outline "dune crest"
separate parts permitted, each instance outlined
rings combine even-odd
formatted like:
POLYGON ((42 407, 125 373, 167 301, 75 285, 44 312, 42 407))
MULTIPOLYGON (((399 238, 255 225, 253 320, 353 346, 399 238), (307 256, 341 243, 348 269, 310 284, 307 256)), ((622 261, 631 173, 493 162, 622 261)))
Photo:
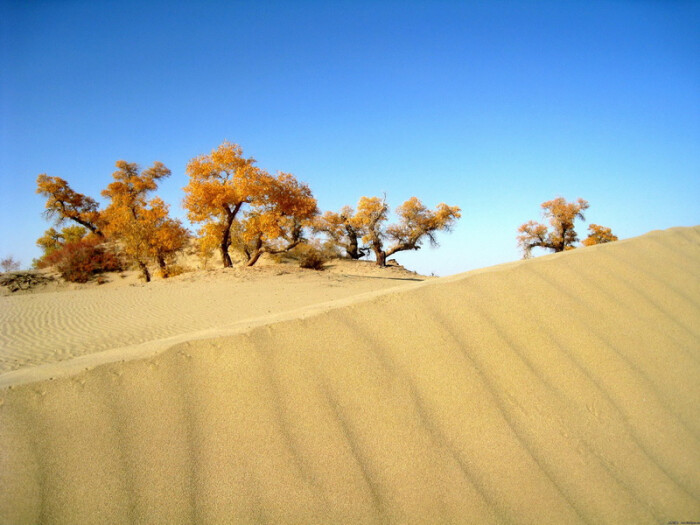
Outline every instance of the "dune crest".
POLYGON ((321 309, 317 314, 292 317, 229 336, 181 343, 148 358, 109 362, 69 375, 5 387, 0 389, 0 522, 15 523, 533 523, 662 523, 700 519, 700 258, 700 226, 649 233, 640 237, 422 283, 321 309))

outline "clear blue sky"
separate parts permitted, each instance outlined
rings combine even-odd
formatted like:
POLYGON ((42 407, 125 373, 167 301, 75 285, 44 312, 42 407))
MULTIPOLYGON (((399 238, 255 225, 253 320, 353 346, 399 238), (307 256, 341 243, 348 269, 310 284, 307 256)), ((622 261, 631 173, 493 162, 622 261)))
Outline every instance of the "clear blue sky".
POLYGON ((41 172, 67 179, 75 190, 96 197, 109 181, 119 158, 146 166, 159 159, 174 172, 158 191, 179 218, 187 161, 227 140, 237 143, 267 171, 289 171, 310 185, 323 211, 355 203, 360 196, 386 193, 393 208, 414 194, 431 207, 442 201, 462 207, 463 217, 453 233, 441 235, 441 248, 397 255, 408 268, 445 275, 517 259, 516 227, 539 216, 539 204, 556 196, 589 200, 588 221, 609 226, 623 239, 653 230, 700 223, 700 1, 501 1, 196 2, 6 1, 0 2, 0 178, 0 256, 12 254, 27 266, 40 253, 33 243, 50 225, 41 217, 44 201, 34 193, 36 176, 41 172))

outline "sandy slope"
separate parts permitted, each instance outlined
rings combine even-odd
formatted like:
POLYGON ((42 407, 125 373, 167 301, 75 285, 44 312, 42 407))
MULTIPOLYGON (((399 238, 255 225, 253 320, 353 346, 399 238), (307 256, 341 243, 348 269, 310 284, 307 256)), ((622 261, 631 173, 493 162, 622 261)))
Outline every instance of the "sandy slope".
POLYGON ((313 311, 297 312, 280 321, 214 339, 182 343, 149 358, 104 363, 80 372, 66 373, 67 362, 54 364, 37 376, 45 379, 3 388, 0 413, 0 523, 218 523, 243 522, 304 523, 662 523, 700 518, 700 227, 653 232, 642 237, 422 283, 313 311))
POLYGON ((397 286, 425 278, 396 267, 380 270, 370 262, 338 260, 331 263, 326 271, 303 270, 295 266, 284 265, 188 273, 166 281, 140 282, 133 271, 124 280, 112 274, 112 282, 102 286, 88 285, 70 285, 53 292, 0 296, 0 373, 36 365, 65 360, 92 353, 169 338, 164 345, 171 345, 173 341, 192 339, 192 333, 223 329, 256 319, 297 309, 301 307, 397 286))

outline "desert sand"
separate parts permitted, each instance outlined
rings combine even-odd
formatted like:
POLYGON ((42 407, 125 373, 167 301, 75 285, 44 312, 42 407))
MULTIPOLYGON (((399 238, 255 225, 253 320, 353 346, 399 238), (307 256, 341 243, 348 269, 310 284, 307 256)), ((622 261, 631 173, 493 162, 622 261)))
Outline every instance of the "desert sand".
MULTIPOLYGON (((641 237, 423 282, 397 281, 333 296, 317 290, 322 285, 302 277, 309 291, 289 293, 249 317, 221 320, 216 300, 196 299, 188 311, 188 293, 171 290, 173 303, 155 313, 145 306, 150 288, 108 305, 92 303, 93 314, 80 311, 67 291, 65 311, 36 315, 20 301, 16 315, 3 323, 3 345, 9 346, 6 326, 24 325, 30 335, 16 365, 7 365, 0 381, 0 523, 615 523, 662 523, 700 520, 700 227, 654 231, 641 237), (146 329, 152 321, 154 340, 138 330, 126 335, 119 327, 130 320, 109 318, 110 306, 146 329), (67 348, 57 360, 47 351, 53 340, 67 348), (211 325, 202 326, 197 307, 213 313, 211 325), (102 328, 114 344, 94 338, 102 328), (171 316, 176 321, 173 329, 163 319, 171 316)), ((189 285, 185 279, 160 285, 176 289, 189 285)), ((252 285, 236 301, 256 292, 252 285)))
POLYGON ((18 293, 0 296, 0 374, 17 369, 59 361, 113 349, 122 354, 125 347, 147 351, 171 346, 175 342, 216 335, 271 321, 280 315, 299 308, 428 279, 396 266, 381 269, 369 261, 346 261, 341 259, 330 262, 324 272, 300 269, 297 264, 283 264, 246 268, 221 269, 188 273, 166 280, 156 280, 148 284, 139 279, 139 272, 126 272, 122 275, 112 274, 108 283, 101 286, 70 284, 41 287, 28 294, 18 293))

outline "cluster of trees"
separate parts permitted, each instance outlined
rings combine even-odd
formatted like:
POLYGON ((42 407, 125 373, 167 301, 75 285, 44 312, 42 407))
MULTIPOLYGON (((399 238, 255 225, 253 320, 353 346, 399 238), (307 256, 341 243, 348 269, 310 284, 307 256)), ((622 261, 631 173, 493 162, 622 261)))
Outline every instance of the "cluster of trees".
POLYGON ((436 231, 449 231, 460 215, 459 208, 440 204, 435 211, 428 210, 415 196, 395 210, 400 219, 398 224, 387 226, 389 207, 385 199, 361 197, 356 210, 345 206, 339 213, 329 212, 321 215, 311 191, 307 185, 299 182, 292 174, 283 173, 273 176, 257 167, 253 158, 245 158, 239 145, 225 142, 209 154, 191 160, 186 169, 191 181, 184 189, 186 195, 183 204, 187 210, 190 221, 201 224, 199 232, 200 245, 205 250, 219 249, 224 267, 232 266, 229 250, 232 246, 243 254, 247 266, 253 265, 263 253, 276 254, 287 252, 308 241, 308 232, 325 234, 333 245, 345 251, 348 257, 358 259, 373 251, 378 265, 385 266, 388 256, 400 251, 420 249, 425 237, 434 245, 436 231), (387 240, 394 243, 387 248, 385 244, 387 240))
MULTIPOLYGON (((333 249, 352 259, 359 259, 373 253, 378 266, 385 266, 389 257, 398 252, 419 249, 426 240, 433 246, 437 245, 436 232, 451 230, 461 215, 461 208, 441 203, 432 211, 414 196, 396 208, 397 223, 388 224, 390 209, 385 197, 361 197, 355 209, 347 205, 337 212, 329 211, 321 214, 310 188, 288 173, 270 174, 256 165, 255 159, 245 157, 240 146, 226 141, 209 153, 194 158, 185 166, 189 181, 184 188, 183 205, 191 222, 199 226, 196 237, 200 253, 208 257, 218 251, 224 268, 233 266, 232 249, 239 253, 245 265, 252 266, 265 254, 281 254, 303 247, 308 251, 312 235, 323 235, 333 249)), ((73 190, 64 179, 41 174, 37 179, 37 192, 46 198, 46 217, 55 220, 56 226, 72 223, 58 230, 51 226, 37 242, 44 255, 35 263, 38 267, 55 266, 70 280, 86 281, 94 273, 120 269, 126 264, 139 267, 146 282, 151 280, 151 267, 156 265, 162 277, 171 275, 176 255, 189 245, 192 235, 179 220, 170 217, 168 205, 160 198, 151 196, 161 180, 172 174, 160 161, 142 171, 137 164, 119 160, 112 180, 101 193, 108 203, 102 210, 96 200, 73 190)), ((560 197, 541 204, 547 224, 530 221, 520 226, 517 241, 526 259, 536 247, 557 252, 573 249, 579 240, 574 223, 576 219, 585 220, 583 213, 590 206, 583 198, 571 203, 560 197)), ((609 228, 591 223, 588 237, 581 242, 586 246, 618 240, 609 228)))
MULTIPOLYGON (((573 202, 568 202, 563 198, 559 197, 541 204, 544 218, 548 220, 550 226, 534 221, 530 221, 520 226, 518 230, 519 234, 517 238, 519 248, 521 249, 525 258, 531 257, 533 248, 541 248, 557 252, 574 249, 579 239, 574 223, 576 219, 586 220, 583 212, 589 208, 589 203, 585 200, 580 198, 573 202)), ((610 228, 594 224, 588 226, 589 236, 581 242, 584 246, 588 246, 616 241, 618 238, 612 232, 610 228)))
POLYGON ((73 280, 86 281, 92 273, 120 269, 121 259, 140 268, 146 282, 151 280, 149 264, 156 263, 164 277, 168 276, 169 270, 168 265, 174 260, 174 256, 186 246, 190 235, 178 220, 170 218, 168 206, 159 198, 148 199, 149 194, 157 189, 158 181, 170 175, 170 171, 161 162, 155 162, 151 168, 141 171, 138 165, 119 160, 116 164, 117 169, 113 174, 113 181, 101 193, 110 202, 105 209, 100 209, 97 200, 74 191, 64 179, 41 174, 37 177, 37 192, 47 198, 45 216, 55 219, 57 226, 71 220, 75 225, 64 227, 60 232, 51 227, 36 243, 43 251, 43 256, 36 262, 38 267, 54 265, 67 268, 63 275, 73 280))
POLYGON ((460 208, 442 203, 433 211, 424 206, 418 198, 412 197, 395 210, 399 218, 398 223, 387 226, 389 207, 385 198, 371 197, 362 197, 358 202, 356 210, 348 206, 344 207, 338 212, 327 212, 313 222, 313 230, 325 233, 335 244, 343 249, 349 258, 358 259, 366 255, 370 250, 374 253, 377 263, 381 266, 385 266, 389 256, 401 251, 420 249, 423 241, 427 238, 432 246, 437 246, 436 235, 437 231, 450 231, 461 214, 460 208))
MULTIPOLYGON (((389 209, 386 199, 361 197, 356 210, 345 206, 339 213, 329 212, 321 215, 310 188, 288 173, 269 174, 257 166, 255 159, 245 157, 240 145, 224 142, 210 153, 193 158, 185 167, 190 182, 184 187, 183 205, 191 222, 199 226, 196 239, 202 253, 209 256, 218 250, 224 267, 232 267, 231 249, 241 253, 245 265, 252 266, 265 254, 282 254, 309 242, 310 234, 325 234, 331 244, 355 260, 373 252, 378 265, 385 266, 388 257, 400 251, 420 249, 425 238, 435 246, 437 231, 449 231, 460 216, 459 207, 442 204, 430 211, 415 196, 397 208, 398 224, 387 225, 389 209)), ((96 200, 74 191, 64 179, 43 174, 37 177, 37 192, 46 198, 46 215, 60 225, 67 222, 75 223, 58 231, 52 227, 36 242, 44 252, 37 266, 56 265, 79 252, 93 254, 100 264, 86 266, 88 273, 116 265, 113 254, 140 268, 146 281, 151 279, 149 265, 157 264, 162 277, 167 277, 174 257, 188 245, 191 235, 178 220, 169 217, 168 207, 160 198, 148 198, 157 188, 160 181, 171 173, 160 161, 142 172, 137 164, 118 160, 112 181, 101 194, 108 200, 107 208, 101 209, 96 200)))

